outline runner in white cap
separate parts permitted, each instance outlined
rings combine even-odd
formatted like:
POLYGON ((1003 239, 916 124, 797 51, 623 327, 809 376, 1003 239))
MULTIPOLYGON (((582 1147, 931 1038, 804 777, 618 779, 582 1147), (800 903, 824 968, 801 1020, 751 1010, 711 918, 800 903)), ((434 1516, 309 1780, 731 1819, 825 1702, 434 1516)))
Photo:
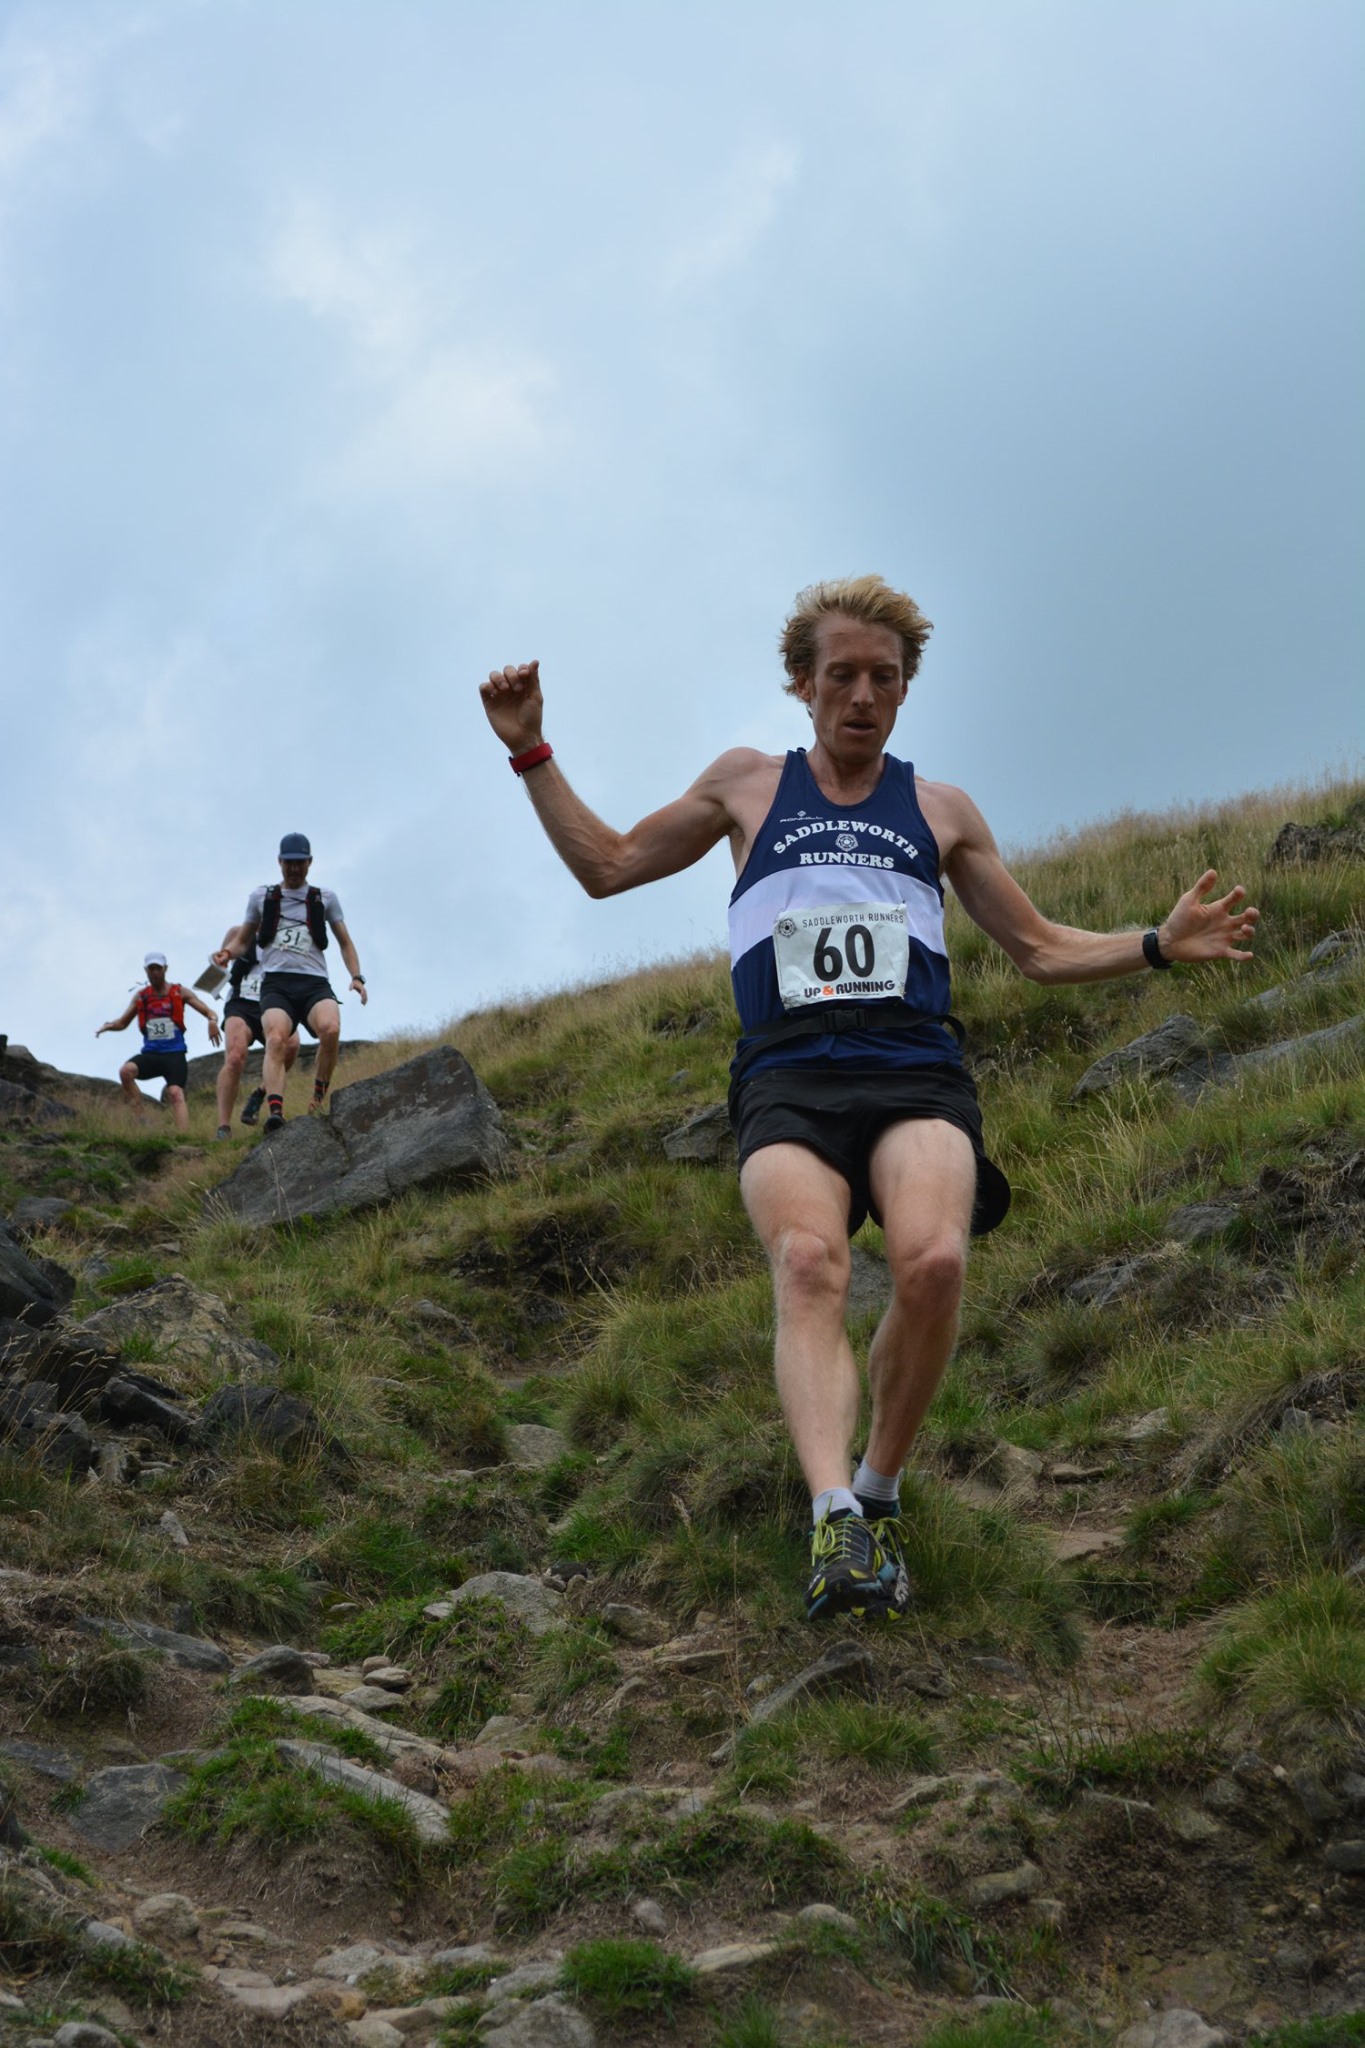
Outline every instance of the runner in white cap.
POLYGON ((163 952, 152 951, 145 956, 144 965, 149 979, 118 1018, 104 1022, 94 1035, 122 1031, 136 1016, 143 1035, 142 1051, 122 1064, 118 1075, 126 1098, 142 1114, 146 1104, 138 1086, 139 1081, 163 1080, 163 1100, 170 1106, 178 1131, 188 1132, 189 1122, 185 1096, 188 1060, 183 1018, 187 1005, 208 1019, 211 1045, 220 1046, 222 1038, 216 1013, 191 990, 167 982, 167 960, 163 952))

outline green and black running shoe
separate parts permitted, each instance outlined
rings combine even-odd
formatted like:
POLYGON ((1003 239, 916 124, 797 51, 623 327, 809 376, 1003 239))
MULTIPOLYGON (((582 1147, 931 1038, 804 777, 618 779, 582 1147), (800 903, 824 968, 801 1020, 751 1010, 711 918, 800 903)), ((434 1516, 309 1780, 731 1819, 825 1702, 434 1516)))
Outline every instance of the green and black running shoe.
POLYGON ((898 1548, 889 1553, 874 1529, 863 1517, 843 1509, 820 1519, 811 1534, 813 1572, 807 1591, 807 1619, 816 1620, 846 1613, 858 1618, 897 1619, 909 1608, 909 1580, 898 1548))

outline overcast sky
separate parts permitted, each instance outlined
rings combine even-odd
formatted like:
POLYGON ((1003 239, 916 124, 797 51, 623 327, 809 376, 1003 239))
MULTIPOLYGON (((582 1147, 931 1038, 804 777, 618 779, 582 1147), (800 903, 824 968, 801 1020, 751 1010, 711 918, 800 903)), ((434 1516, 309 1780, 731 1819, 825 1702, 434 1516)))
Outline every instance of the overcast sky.
POLYGON ((475 694, 491 664, 541 658, 549 734, 570 780, 615 825, 667 801, 724 747, 801 745, 809 725, 782 692, 774 638, 796 589, 819 577, 876 570, 914 594, 937 626, 895 742, 926 774, 964 785, 1013 848, 1124 808, 1154 809, 1359 765, 1362 729, 1362 43, 1359 0, 865 0, 858 7, 766 0, 496 0, 0 0, 0 1029, 65 1067, 111 1072, 133 1039, 93 1041, 158 945, 186 981, 273 866, 280 833, 305 830, 357 941, 373 1001, 342 1012, 351 1035, 431 1024, 501 995, 546 989, 722 942, 728 858, 613 904, 589 904, 545 845, 475 694))

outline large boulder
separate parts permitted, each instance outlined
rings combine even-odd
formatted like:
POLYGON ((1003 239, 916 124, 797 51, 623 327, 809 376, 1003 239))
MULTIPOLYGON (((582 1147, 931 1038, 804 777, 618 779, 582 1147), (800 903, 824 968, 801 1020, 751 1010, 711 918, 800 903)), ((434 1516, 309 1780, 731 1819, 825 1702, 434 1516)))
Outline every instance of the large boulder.
MULTIPOLYGON (((78 1104, 98 1095, 108 1100, 121 1098, 122 1091, 118 1082, 99 1077, 66 1073, 36 1058, 25 1046, 12 1043, 0 1034, 0 1084, 37 1099, 29 1114, 35 1119, 49 1121, 62 1118, 71 1113, 66 1106, 73 1097, 78 1104)), ((0 1091, 0 1105, 7 1098, 0 1091)))
POLYGON ((375 1207, 410 1190, 456 1183, 504 1171, 510 1147, 495 1103, 458 1050, 442 1045, 383 1074, 350 1085, 334 1095, 328 1114, 294 1120, 256 1147, 236 1172, 206 1198, 206 1209, 251 1223, 294 1222, 304 1217, 375 1207))
POLYGON ((1194 1017, 1176 1012, 1153 1030, 1101 1056, 1087 1069, 1071 1093, 1075 1102, 1137 1080, 1155 1080, 1194 1066, 1206 1075, 1211 1060, 1203 1029, 1194 1017))
POLYGON ((132 1339, 142 1348, 153 1346, 159 1370, 174 1382, 174 1393, 191 1392, 210 1380, 276 1378, 280 1360, 269 1347, 241 1332, 224 1303, 217 1297, 196 1289, 180 1275, 172 1275, 93 1314, 80 1327, 87 1335, 116 1350, 132 1339))
POLYGON ((4 1220, 0 1218, 0 1317, 38 1328, 54 1320, 73 1298, 76 1279, 53 1261, 28 1254, 21 1246, 18 1235, 4 1220))

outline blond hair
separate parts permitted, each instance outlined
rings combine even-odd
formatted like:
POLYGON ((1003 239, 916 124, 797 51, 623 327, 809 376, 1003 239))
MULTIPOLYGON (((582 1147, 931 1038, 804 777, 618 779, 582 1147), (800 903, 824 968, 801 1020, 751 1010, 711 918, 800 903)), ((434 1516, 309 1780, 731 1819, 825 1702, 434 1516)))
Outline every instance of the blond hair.
POLYGON ((834 613, 872 625, 889 627, 901 639, 903 674, 907 683, 916 674, 932 625, 909 596, 890 587, 879 575, 866 575, 816 583, 800 591, 780 636, 779 649, 790 681, 783 687, 793 694, 797 677, 814 673, 818 657, 818 633, 821 620, 834 613))

